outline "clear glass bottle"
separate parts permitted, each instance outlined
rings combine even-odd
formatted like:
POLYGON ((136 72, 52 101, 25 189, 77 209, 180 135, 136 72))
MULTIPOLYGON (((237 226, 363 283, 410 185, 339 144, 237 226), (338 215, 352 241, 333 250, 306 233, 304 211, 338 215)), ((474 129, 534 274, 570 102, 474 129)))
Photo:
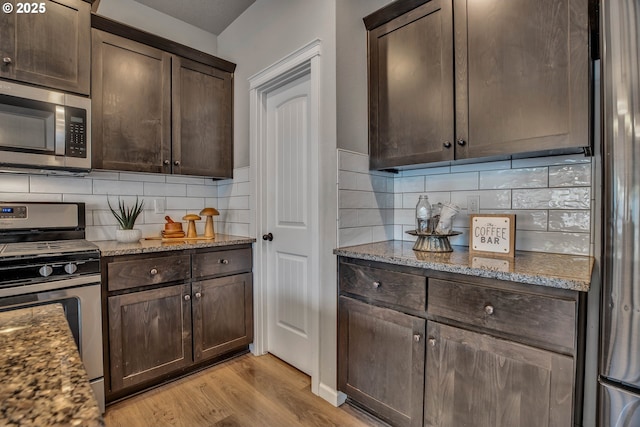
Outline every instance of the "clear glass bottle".
POLYGON ((416 229, 418 233, 425 233, 425 234, 429 232, 429 221, 431 217, 431 206, 428 199, 428 196, 424 195, 420 195, 418 202, 416 206, 416 229))

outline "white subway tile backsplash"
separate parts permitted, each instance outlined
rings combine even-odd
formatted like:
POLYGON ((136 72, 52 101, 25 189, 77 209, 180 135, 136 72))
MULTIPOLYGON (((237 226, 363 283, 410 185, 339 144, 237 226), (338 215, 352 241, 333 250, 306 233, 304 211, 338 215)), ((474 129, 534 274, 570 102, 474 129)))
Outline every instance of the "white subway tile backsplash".
POLYGON ((587 157, 582 154, 572 154, 570 155, 555 156, 518 159, 512 160, 512 168, 516 169, 519 168, 536 167, 543 166, 562 165, 584 163, 591 163, 591 158, 587 157))
POLYGON ((119 180, 121 175, 117 172, 111 171, 96 170, 92 170, 89 174, 84 177, 86 179, 98 180, 102 179, 111 180, 119 180))
POLYGON ((502 161, 498 161, 481 163, 472 163, 457 165, 451 165, 451 173, 463 172, 480 171, 484 171, 503 170, 510 169, 511 165, 511 161, 507 160, 502 161))
POLYGON ((175 197, 186 196, 186 184, 174 184, 162 183, 144 182, 144 187, 143 194, 146 196, 171 196, 175 197))
POLYGON ((549 231, 560 231, 577 232, 590 233, 590 211, 586 210, 582 210, 570 211, 571 210, 559 211, 551 210, 549 213, 549 231))
POLYGON ((196 177, 177 175, 167 175, 165 179, 167 183, 185 184, 190 185, 205 185, 206 182, 212 182, 211 178, 207 179, 203 177, 196 177))
POLYGON ((346 228, 340 229, 338 241, 338 245, 341 247, 345 246, 360 245, 358 244, 373 243, 373 233, 371 227, 356 227, 354 228, 346 228))
POLYGON ((8 201, 25 202, 29 201, 48 202, 62 202, 63 196, 62 194, 35 193, 8 193, 0 192, 0 200, 10 202, 8 201))
POLYGON ((511 169, 503 170, 493 170, 480 172, 480 189, 529 188, 533 188, 548 187, 549 176, 547 168, 538 168, 511 169))
POLYGON ((349 228, 358 226, 358 209, 344 209, 340 208, 339 211, 339 228, 349 228))
POLYGON ((450 202, 452 193, 448 192, 430 192, 426 193, 403 193, 403 198, 401 208, 406 209, 415 208, 417 204, 420 195, 427 195, 430 203, 432 204, 450 202))
POLYGON ((343 150, 339 150, 338 156, 338 160, 339 170, 343 170, 362 173, 369 173, 369 156, 353 152, 343 150))
POLYGON ((186 189, 186 193, 187 197, 192 197, 213 198, 217 197, 217 187, 213 185, 198 185, 188 184, 186 189))
POLYGON ((554 166, 549 167, 549 187, 568 187, 591 186, 591 164, 568 164, 570 165, 554 166))
POLYGON ((434 175, 447 174, 451 173, 451 166, 443 166, 441 167, 437 167, 420 169, 402 170, 399 175, 400 177, 419 176, 425 176, 434 175))
POLYGON ((196 197, 166 197, 166 209, 185 209, 191 211, 202 210, 205 206, 204 199, 196 197))
POLYGON ((243 168, 238 168, 234 169, 233 174, 233 181, 236 182, 250 182, 250 167, 241 167, 243 168))
POLYGON ((129 181, 107 180, 93 180, 93 194, 122 195, 136 195, 143 194, 143 183, 139 182, 129 181))
POLYGON ((32 175, 30 178, 30 187, 29 191, 33 193, 54 193, 77 194, 92 194, 92 181, 79 177, 56 177, 40 175, 32 175))
POLYGON ((354 172, 340 170, 338 173, 338 188, 342 190, 342 189, 347 190, 357 190, 357 178, 359 174, 354 172))
POLYGON ((119 179, 123 181, 149 182, 163 183, 166 182, 166 176, 162 174, 140 173, 135 173, 119 172, 119 179))
POLYGON ((380 226, 386 224, 386 213, 387 209, 357 209, 357 226, 380 226))
POLYGON ((482 210, 481 213, 511 214, 516 214, 516 230, 547 231, 548 221, 549 214, 547 210, 488 210, 482 210))
POLYGON ((513 209, 590 209, 590 188, 584 187, 582 188, 560 188, 521 190, 513 190, 513 209))
POLYGON ((25 193, 29 193, 29 175, 23 175, 0 174, 0 192, 25 193))
POLYGON ((523 231, 516 232, 516 249, 519 250, 580 255, 589 255, 589 233, 583 233, 546 232, 530 231, 523 231))
POLYGON ((455 173, 444 175, 435 175, 427 176, 425 188, 427 192, 442 191, 474 190, 479 188, 479 172, 467 172, 465 173, 455 173))
POLYGON ((399 192, 406 193, 421 193, 425 191, 425 176, 409 176, 407 177, 401 177, 396 179, 394 186, 399 192))
POLYGON ((465 210, 467 208, 468 200, 468 196, 480 196, 480 209, 511 209, 511 190, 479 190, 477 191, 461 191, 451 192, 450 202, 465 210))

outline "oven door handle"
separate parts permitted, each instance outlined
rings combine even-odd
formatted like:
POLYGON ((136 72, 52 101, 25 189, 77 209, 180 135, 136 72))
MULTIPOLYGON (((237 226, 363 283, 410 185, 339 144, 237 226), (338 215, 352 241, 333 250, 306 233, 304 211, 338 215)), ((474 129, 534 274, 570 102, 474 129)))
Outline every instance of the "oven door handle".
POLYGON ((14 296, 33 293, 62 289, 92 284, 101 284, 101 279, 100 274, 92 274, 88 275, 70 278, 49 282, 44 282, 35 284, 1 288, 0 286, 0 298, 3 297, 14 296))

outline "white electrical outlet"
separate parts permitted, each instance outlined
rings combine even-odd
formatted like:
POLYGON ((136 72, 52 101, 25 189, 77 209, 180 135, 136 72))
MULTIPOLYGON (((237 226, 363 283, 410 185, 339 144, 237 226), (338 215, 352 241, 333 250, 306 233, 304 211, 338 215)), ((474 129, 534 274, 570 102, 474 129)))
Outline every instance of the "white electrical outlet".
POLYGON ((159 199, 154 199, 154 213, 157 214, 164 214, 165 212, 165 200, 163 199, 157 198, 159 199))
POLYGON ((479 195, 469 195, 467 198, 467 204, 468 214, 478 214, 479 212, 479 195))

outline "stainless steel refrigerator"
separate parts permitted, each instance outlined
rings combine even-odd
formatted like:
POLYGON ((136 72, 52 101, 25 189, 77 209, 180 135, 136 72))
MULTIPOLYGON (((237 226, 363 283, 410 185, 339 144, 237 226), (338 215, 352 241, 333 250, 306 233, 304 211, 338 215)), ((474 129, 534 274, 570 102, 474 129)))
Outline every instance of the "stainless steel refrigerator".
POLYGON ((604 209, 603 270, 600 341, 599 412, 599 426, 632 427, 640 426, 640 65, 640 0, 602 0, 600 4, 601 12, 601 57, 603 116, 603 203, 604 209))

